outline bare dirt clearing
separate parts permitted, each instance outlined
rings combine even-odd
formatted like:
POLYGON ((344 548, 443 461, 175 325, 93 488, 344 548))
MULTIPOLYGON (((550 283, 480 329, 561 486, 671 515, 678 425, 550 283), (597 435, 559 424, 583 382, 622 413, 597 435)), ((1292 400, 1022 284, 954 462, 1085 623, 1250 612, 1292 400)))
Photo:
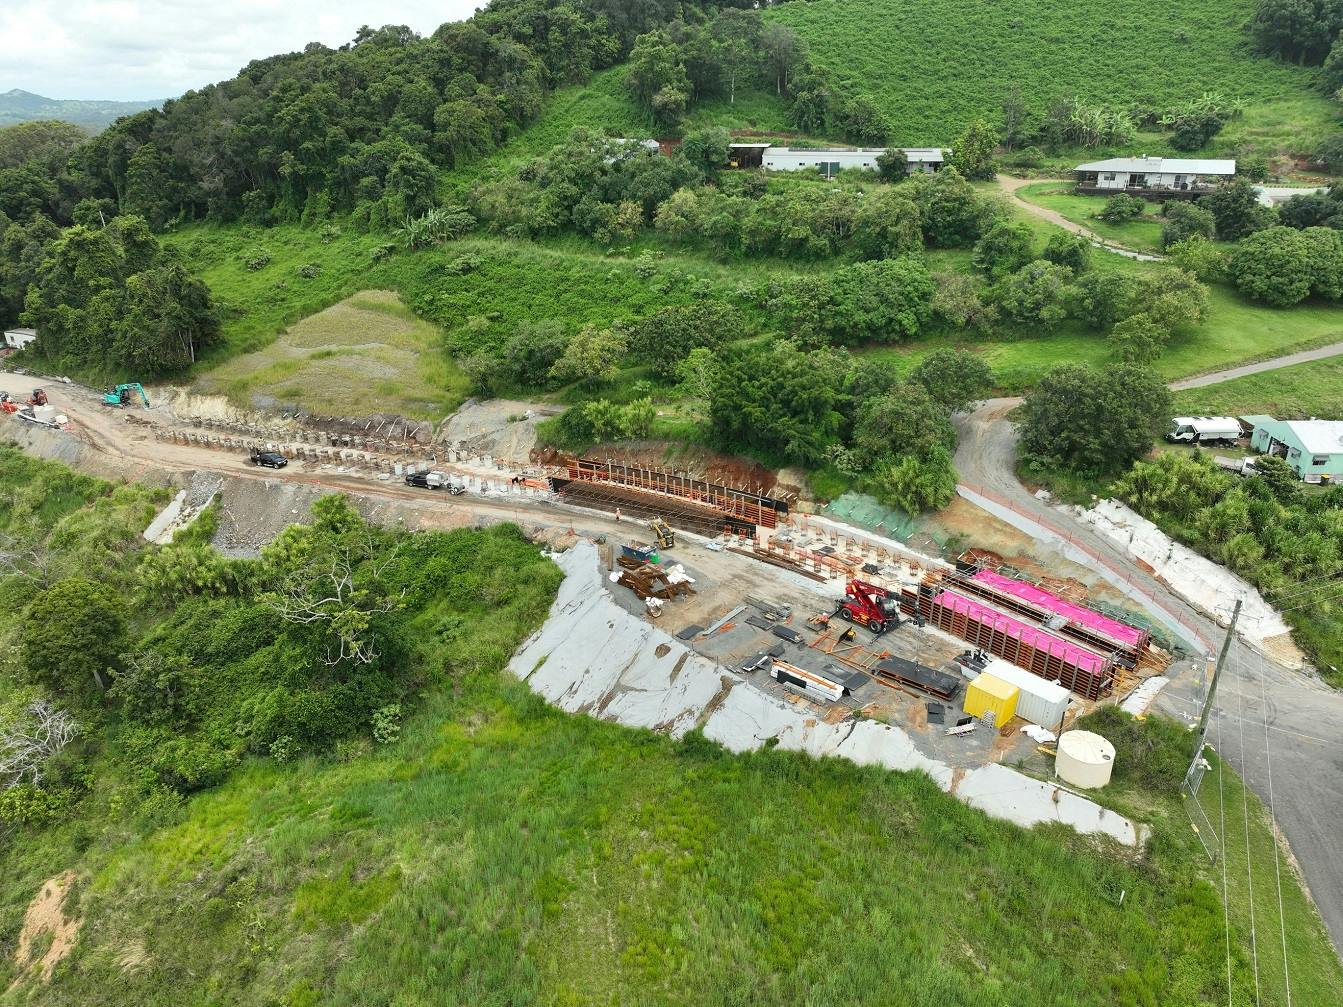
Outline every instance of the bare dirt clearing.
POLYGON ((75 878, 74 872, 68 871, 47 880, 27 908, 15 953, 15 964, 22 972, 9 987, 10 992, 19 985, 28 973, 37 972, 44 983, 49 979, 54 968, 72 949, 82 922, 79 917, 65 917, 64 910, 66 896, 75 878), (50 942, 39 956, 37 949, 42 939, 49 935, 50 942))
POLYGON ((467 381, 444 354, 438 328, 416 317, 394 292, 374 290, 361 292, 294 325, 265 349, 230 360, 201 376, 191 390, 201 394, 223 394, 242 408, 286 407, 312 413, 351 416, 379 413, 394 413, 437 422, 454 409, 465 395, 467 381))

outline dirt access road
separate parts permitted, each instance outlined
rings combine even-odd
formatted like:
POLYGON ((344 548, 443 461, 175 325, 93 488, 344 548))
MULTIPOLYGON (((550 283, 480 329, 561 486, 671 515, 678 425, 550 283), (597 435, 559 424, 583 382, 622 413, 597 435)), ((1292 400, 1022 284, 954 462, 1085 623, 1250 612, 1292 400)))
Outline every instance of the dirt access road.
MULTIPOLYGON (((1278 825, 1287 839, 1338 951, 1343 945, 1343 694, 1330 688, 1313 675, 1292 671, 1239 646, 1234 647, 1217 697, 1229 738, 1244 732, 1244 752, 1228 743, 1224 754, 1266 803, 1271 799, 1278 825)), ((1202 649, 1212 652, 1225 634, 1216 622, 1195 610, 1165 584, 1138 567, 1124 549, 1031 494, 1016 477, 1016 435, 1008 415, 1021 399, 994 399, 957 419, 959 442, 955 462, 966 498, 986 497, 1010 510, 1013 525, 1040 541, 1056 542, 1056 528, 1092 559, 1094 569, 1117 587, 1135 587, 1148 611, 1160 619, 1174 613, 1187 625, 1202 649)), ((1190 379, 1204 385, 1314 359, 1343 354, 1343 344, 1336 345, 1190 379)), ((1177 681, 1162 695, 1161 708, 1185 719, 1198 714, 1194 683, 1177 681)), ((1186 381, 1171 387, 1195 387, 1186 381)), ((1227 598, 1228 613, 1235 599, 1227 598)))
POLYGON ((1013 205, 1056 226, 1086 238, 1099 248, 1137 261, 1150 262, 1163 261, 1163 257, 1137 251, 1115 243, 1107 241, 1091 230, 1068 219, 1057 212, 1030 202, 1019 195, 1017 191, 1025 186, 1041 182, 1067 183, 1065 179, 1018 178, 1001 175, 996 175, 997 184, 1013 205))

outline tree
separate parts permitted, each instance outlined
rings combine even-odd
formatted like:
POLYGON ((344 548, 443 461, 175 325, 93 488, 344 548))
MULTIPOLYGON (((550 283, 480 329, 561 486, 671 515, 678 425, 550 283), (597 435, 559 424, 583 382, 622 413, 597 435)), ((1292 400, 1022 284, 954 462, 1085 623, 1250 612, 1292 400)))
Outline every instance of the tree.
POLYGON ((914 175, 903 188, 919 209, 925 241, 934 247, 951 248, 971 246, 1001 215, 1000 207, 981 197, 971 184, 952 166, 935 173, 914 175))
POLYGON ((563 354, 568 342, 568 336, 564 324, 556 320, 543 320, 532 322, 522 322, 504 346, 503 355, 509 377, 519 386, 530 387, 546 387, 550 382, 551 369, 563 354))
POLYGON ((1036 260, 1002 280, 995 289, 996 302, 1008 318, 1020 324, 1037 326, 1045 330, 1052 329, 1067 316, 1066 298, 1072 272, 1065 267, 1042 260, 1036 260))
POLYGON ((1303 233, 1287 227, 1274 227, 1251 234, 1244 238, 1231 253, 1229 270, 1233 281, 1241 292, 1252 298, 1280 308, 1298 303, 1310 294, 1313 279, 1309 244, 1303 237, 1303 233))
POLYGON ((1025 127, 1029 114, 1028 110, 1019 87, 1013 86, 1004 99, 1002 105, 1002 119, 1001 138, 1003 147, 1009 151, 1014 150, 1025 138, 1025 127))
POLYGON ((1237 241, 1248 235, 1272 226, 1276 217, 1275 210, 1260 203, 1254 185, 1248 180, 1239 178, 1198 199, 1198 206, 1212 213, 1214 218, 1217 238, 1226 241, 1237 241))
POLYGON ((766 23, 761 34, 761 43, 765 52, 768 69, 774 80, 777 95, 781 96, 791 91, 793 74, 798 65, 806 60, 806 46, 791 27, 772 21, 766 23))
POLYGON ((1091 242, 1083 236, 1062 231, 1056 231, 1047 242, 1042 256, 1045 260, 1070 269, 1074 276, 1079 276, 1088 271, 1091 265, 1091 242))
POLYGON ((1018 422, 1020 454, 1027 462, 1042 469, 1064 469, 1086 476, 1099 476, 1123 471, 1147 452, 1170 413, 1170 393, 1156 373, 1138 365, 1120 364, 1102 371, 1067 363, 1048 372, 1024 400, 1018 422))
POLYGON ((1331 0, 1260 0, 1249 27, 1257 49, 1261 53, 1304 65, 1317 65, 1323 62, 1343 26, 1343 8, 1331 0))
POLYGON ((1194 236, 1172 245, 1165 250, 1167 259, 1179 268, 1194 275, 1202 282, 1220 282, 1226 279, 1229 261, 1228 256, 1211 241, 1203 237, 1194 236))
POLYGON ((883 461, 867 481, 874 495, 881 501, 897 507, 911 515, 940 509, 949 505, 956 495, 956 475, 950 451, 939 446, 920 457, 909 455, 883 461))
POLYGON ((842 104, 834 116, 834 123, 846 137, 854 141, 865 144, 878 144, 885 143, 891 131, 890 124, 885 115, 875 101, 864 95, 857 95, 842 104))
POLYGON ((959 272, 937 273, 934 278, 937 288, 931 304, 934 317, 953 329, 962 330, 981 335, 991 332, 1000 318, 997 305, 983 296, 984 286, 973 277, 959 272))
POLYGON ((885 188, 867 194, 852 217, 852 244, 862 257, 872 259, 894 258, 920 253, 923 248, 923 235, 918 207, 902 190, 885 188))
POLYGON ((617 327, 603 329, 589 324, 570 340, 563 353, 550 370, 551 378, 561 382, 578 382, 591 388, 611 381, 619 371, 619 367, 628 350, 628 336, 624 330, 617 327))
POLYGON ((727 130, 720 127, 707 127, 688 133, 678 149, 680 154, 704 177, 709 178, 716 176, 717 172, 728 165, 731 137, 727 130))
POLYGON ((992 180, 996 174, 994 155, 997 144, 997 135, 988 123, 981 119, 969 125, 954 146, 949 165, 956 168, 964 178, 973 181, 992 180))
MULTIPOLYGON (((1309 227, 1325 226, 1343 230, 1343 204, 1322 192, 1311 193, 1293 196, 1278 207, 1279 221, 1282 225, 1302 230, 1309 227)), ((1343 167, 1343 157, 1340 157, 1340 167, 1343 167)), ((1343 155, 1343 143, 1339 152, 1343 155)))
POLYGON ((911 380, 924 388, 932 400, 951 412, 963 411, 988 394, 995 385, 995 376, 990 366, 977 354, 961 349, 941 348, 926 356, 910 374, 911 380))
POLYGON ((741 335, 745 326, 740 311, 726 302, 710 300, 687 306, 667 307, 632 326, 631 346, 637 354, 651 364, 655 373, 664 378, 673 377, 680 362, 695 349, 717 350, 726 342, 741 335))
POLYGON ((72 153, 89 139, 89 134, 77 126, 57 120, 41 120, 20 123, 0 129, 0 169, 17 167, 31 160, 53 165, 72 153))
POLYGON ((1202 149, 1225 125, 1225 119, 1216 112, 1208 109, 1190 109, 1173 116, 1168 124, 1172 131, 1170 143, 1173 148, 1182 151, 1194 151, 1202 149))
POLYGON ((1034 239, 1032 229, 1025 222, 1016 223, 999 222, 983 235, 975 245, 972 260, 973 266, 988 274, 991 279, 996 279, 1020 269, 1034 259, 1032 248, 1034 239))
POLYGON ((143 217, 154 231, 161 230, 171 215, 173 206, 167 168, 163 158, 156 147, 151 144, 143 144, 130 158, 127 171, 126 189, 122 202, 124 212, 143 217))
POLYGON ((48 763, 64 749, 80 733, 80 725, 67 713, 41 698, 28 704, 22 717, 0 728, 0 791, 26 784, 39 789, 44 783, 44 776, 48 763))
POLYGON ((722 448, 733 450, 751 449, 773 452, 791 461, 813 465, 825 457, 826 449, 835 443, 842 423, 843 380, 849 366, 843 356, 830 349, 804 351, 788 340, 772 340, 726 351, 713 371, 709 408, 712 433, 722 448))
POLYGON ((935 400, 921 384, 907 383, 895 387, 887 394, 862 402, 858 409, 850 446, 867 467, 874 465, 882 458, 890 454, 923 457, 938 446, 948 450, 955 448, 956 437, 947 408, 935 400))
POLYGON ((884 181, 890 183, 904 181, 908 176, 908 157, 901 148, 890 147, 877 156, 876 161, 878 176, 884 181))
POLYGON ((1206 321, 1210 306, 1208 289, 1192 274, 1179 269, 1164 269, 1144 279, 1140 299, 1144 311, 1169 332, 1175 332, 1206 321))
POLYGON ((385 638, 391 634, 384 617, 402 608, 405 592, 392 586, 390 573, 399 559, 397 548, 385 548, 342 494, 325 496, 313 504, 313 525, 291 525, 262 552, 262 563, 274 582, 261 596, 261 601, 283 622, 302 629, 311 641, 313 662, 328 668, 377 665, 383 656, 385 638))
POLYGON ((1166 204, 1164 212, 1165 219, 1161 232, 1161 242, 1163 250, 1192 237, 1213 238, 1216 232, 1216 221, 1212 213, 1205 208, 1186 202, 1171 202, 1166 204))
POLYGON ((1118 322, 1109 335, 1109 341, 1116 359, 1127 363, 1149 364, 1159 357, 1170 339, 1170 330, 1147 312, 1140 312, 1118 322))
POLYGON ((905 257, 860 263, 836 270, 827 277, 823 275, 797 277, 769 303, 795 333, 809 341, 821 339, 845 345, 855 345, 868 342, 895 342, 915 337, 930 316, 935 284, 920 258, 905 257))
POLYGON ((1102 330, 1108 329, 1120 320, 1141 310, 1143 283, 1129 272, 1092 272, 1079 277, 1067 293, 1069 313, 1085 322, 1093 329, 1102 330))
POLYGON ((1119 193, 1108 198, 1102 209, 1096 216, 1100 219, 1110 223, 1122 223, 1135 219, 1144 213, 1146 206, 1145 202, 1140 198, 1126 193, 1119 193))
POLYGON ((106 688, 120 663, 125 640, 128 612, 123 598, 111 589, 82 577, 71 577, 34 596, 23 616, 21 637, 23 658, 28 672, 41 684, 59 695, 89 700, 106 688))
POLYGON ((711 25, 710 33, 717 45, 719 59, 728 79, 729 89, 729 104, 734 104, 738 78, 753 67, 755 55, 761 48, 761 19, 753 12, 732 8, 720 12, 711 25))

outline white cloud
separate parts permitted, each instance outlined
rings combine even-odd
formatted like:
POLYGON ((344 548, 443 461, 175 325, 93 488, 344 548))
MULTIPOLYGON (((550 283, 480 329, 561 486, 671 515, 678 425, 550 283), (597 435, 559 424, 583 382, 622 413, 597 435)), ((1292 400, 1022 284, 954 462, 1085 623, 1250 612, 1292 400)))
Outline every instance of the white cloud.
POLYGON ((0 0, 0 93, 16 87, 49 97, 115 100, 162 99, 230 77, 253 59, 298 50, 313 40, 334 47, 350 41, 361 25, 405 24, 425 36, 445 22, 466 19, 483 0, 213 0, 0 0))

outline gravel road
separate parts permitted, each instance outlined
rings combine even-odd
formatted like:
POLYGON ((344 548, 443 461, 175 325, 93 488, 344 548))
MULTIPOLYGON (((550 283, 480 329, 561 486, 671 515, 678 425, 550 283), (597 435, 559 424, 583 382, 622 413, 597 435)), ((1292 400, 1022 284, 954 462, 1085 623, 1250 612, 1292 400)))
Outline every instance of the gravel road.
POLYGON ((1068 182, 1064 179, 1017 178, 998 174, 995 181, 1014 205, 1033 215, 1070 232, 1084 237, 1103 250, 1139 261, 1148 262, 1163 261, 1163 257, 1138 251, 1107 241, 1091 230, 1070 220, 1053 210, 1040 206, 1022 198, 1016 191, 1025 186, 1039 182, 1068 182))

